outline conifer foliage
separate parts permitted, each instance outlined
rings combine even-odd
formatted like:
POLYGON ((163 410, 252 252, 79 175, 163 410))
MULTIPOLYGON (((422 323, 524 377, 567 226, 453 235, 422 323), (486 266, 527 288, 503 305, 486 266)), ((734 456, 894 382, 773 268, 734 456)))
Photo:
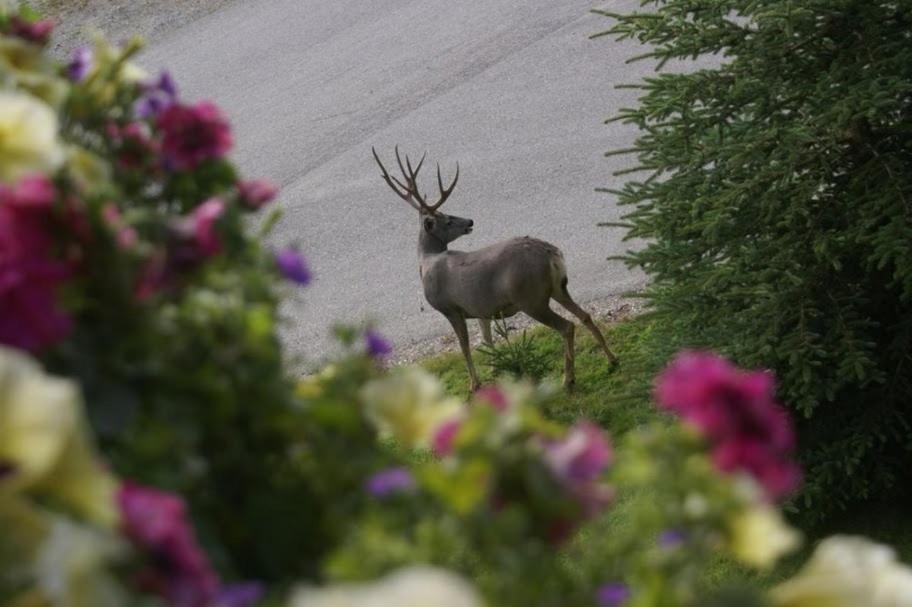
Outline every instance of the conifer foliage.
POLYGON ((820 515, 908 483, 912 442, 912 3, 908 0, 655 0, 633 14, 602 13, 615 21, 607 34, 648 44, 646 57, 665 67, 684 59, 703 58, 697 69, 663 70, 638 85, 644 92, 637 107, 623 110, 614 119, 637 125, 642 130, 633 152, 639 160, 635 180, 612 192, 630 209, 625 218, 629 238, 645 239, 646 246, 625 256, 627 264, 643 268, 653 278, 648 294, 659 320, 658 347, 667 352, 678 346, 718 348, 746 366, 773 368, 780 379, 779 396, 803 418, 799 442, 809 482, 800 502, 820 515))

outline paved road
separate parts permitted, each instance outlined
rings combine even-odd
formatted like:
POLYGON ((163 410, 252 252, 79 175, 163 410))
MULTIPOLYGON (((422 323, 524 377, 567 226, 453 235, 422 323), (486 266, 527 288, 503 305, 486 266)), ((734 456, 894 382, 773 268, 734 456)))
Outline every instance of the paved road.
MULTIPOLYGON (((235 157, 247 175, 268 177, 283 186, 284 217, 271 238, 276 245, 299 242, 314 268, 317 280, 285 307, 289 319, 285 332, 290 350, 313 361, 325 352, 331 322, 371 319, 399 345, 449 332, 445 318, 423 304, 416 262, 417 214, 385 187, 370 155, 371 145, 389 155, 395 142, 416 154, 426 149, 449 170, 458 159, 462 170, 458 187, 444 211, 475 219, 476 231, 456 243, 467 250, 513 235, 534 235, 559 245, 567 256, 571 292, 582 302, 624 291, 642 282, 642 276, 604 259, 627 248, 618 230, 598 228, 595 223, 619 217, 613 197, 595 192, 595 187, 620 185, 611 172, 630 160, 603 157, 603 151, 628 145, 634 136, 629 127, 602 124, 605 117, 635 99, 630 91, 613 89, 615 84, 634 81, 651 71, 649 65, 623 63, 642 48, 606 38, 589 41, 588 36, 605 28, 609 21, 590 12, 592 1, 488 0, 247 0, 190 24, 149 48, 141 62, 149 69, 166 66, 177 76, 185 99, 211 98, 227 110, 237 137, 235 157)), ((620 10, 635 7, 636 0, 602 3, 620 10)))

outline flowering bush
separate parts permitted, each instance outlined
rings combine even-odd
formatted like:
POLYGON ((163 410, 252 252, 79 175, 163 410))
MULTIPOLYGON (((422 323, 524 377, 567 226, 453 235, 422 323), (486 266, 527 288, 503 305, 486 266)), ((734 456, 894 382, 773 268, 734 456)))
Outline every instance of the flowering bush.
POLYGON ((349 354, 304 381, 294 381, 284 366, 277 334, 277 305, 284 291, 309 283, 310 271, 296 247, 272 251, 245 229, 245 216, 268 205, 278 192, 264 181, 241 179, 227 157, 232 141, 229 125, 214 103, 184 101, 169 75, 149 76, 130 63, 137 43, 115 48, 100 40, 61 66, 43 52, 53 26, 24 11, 0 10, 0 374, 0 603, 22 605, 233 607, 255 604, 382 606, 570 605, 591 606, 739 605, 762 599, 783 607, 856 604, 859 596, 878 607, 910 604, 908 571, 885 549, 858 539, 829 539, 800 574, 768 594, 746 587, 734 599, 715 597, 700 575, 721 554, 764 569, 800 542, 775 505, 798 484, 790 422, 774 401, 771 376, 740 371, 712 354, 683 354, 658 378, 657 403, 684 420, 641 428, 613 446, 601 428, 582 419, 568 429, 544 417, 545 404, 560 395, 522 383, 487 386, 465 403, 445 394, 437 379, 416 368, 383 370, 390 345, 375 331, 341 330, 349 354))

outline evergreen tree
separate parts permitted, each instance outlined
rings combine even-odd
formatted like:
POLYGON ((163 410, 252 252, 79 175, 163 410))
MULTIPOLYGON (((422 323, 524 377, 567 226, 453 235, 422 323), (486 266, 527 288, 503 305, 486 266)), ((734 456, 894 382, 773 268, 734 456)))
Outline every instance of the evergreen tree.
POLYGON ((642 267, 653 279, 647 294, 658 318, 657 351, 667 352, 677 347, 710 347, 726 353, 743 365, 771 367, 780 379, 780 398, 801 417, 799 441, 808 481, 800 501, 810 513, 823 514, 910 483, 912 437, 912 3, 908 0, 651 0, 639 14, 602 13, 616 21, 606 34, 638 40, 651 48, 644 56, 659 63, 715 55, 712 67, 681 73, 660 72, 637 86, 645 91, 637 108, 624 109, 614 119, 636 124, 642 131, 634 149, 643 177, 611 192, 632 209, 624 216, 629 238, 645 238, 646 246, 623 257, 629 265, 642 267))

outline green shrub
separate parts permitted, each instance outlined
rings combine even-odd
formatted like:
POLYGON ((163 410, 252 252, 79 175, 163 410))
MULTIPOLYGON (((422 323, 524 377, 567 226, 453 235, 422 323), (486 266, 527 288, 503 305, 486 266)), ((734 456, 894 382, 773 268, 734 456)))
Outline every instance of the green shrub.
POLYGON ((510 339, 509 330, 504 319, 493 321, 494 332, 501 340, 491 345, 484 344, 478 350, 484 355, 483 362, 491 371, 497 377, 504 375, 518 379, 524 378, 540 381, 550 370, 552 359, 551 355, 538 349, 534 340, 528 336, 527 331, 523 330, 520 339, 510 339))
POLYGON ((780 379, 779 395, 801 416, 800 447, 809 480, 800 502, 819 515, 908 483, 912 430, 912 134, 912 7, 909 3, 878 0, 663 1, 645 2, 655 6, 647 13, 605 14, 617 21, 607 33, 652 45, 646 56, 659 62, 711 56, 719 59, 687 73, 661 73, 637 85, 644 91, 637 107, 623 110, 615 118, 638 126, 642 133, 633 149, 646 176, 611 191, 631 210, 624 216, 629 238, 645 239, 647 246, 624 256, 629 265, 642 267, 653 279, 648 294, 656 313, 655 353, 661 357, 679 346, 720 349, 744 365, 770 367, 780 379))

